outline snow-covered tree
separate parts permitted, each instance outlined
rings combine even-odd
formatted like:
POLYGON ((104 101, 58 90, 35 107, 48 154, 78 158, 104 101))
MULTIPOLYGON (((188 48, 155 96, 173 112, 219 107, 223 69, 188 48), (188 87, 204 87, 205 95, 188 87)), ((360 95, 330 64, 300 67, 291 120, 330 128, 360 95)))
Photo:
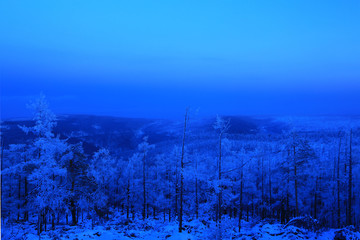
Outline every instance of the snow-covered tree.
POLYGON ((33 134, 35 137, 34 141, 28 146, 30 154, 29 160, 26 162, 26 166, 31 166, 33 169, 28 178, 29 183, 32 185, 32 190, 28 197, 30 202, 29 203, 32 207, 38 210, 38 234, 42 231, 43 222, 45 226, 46 231, 46 215, 51 212, 53 219, 55 210, 55 209, 62 205, 63 202, 66 197, 66 192, 62 184, 57 181, 66 175, 66 169, 61 166, 60 161, 68 147, 65 141, 54 135, 53 129, 56 125, 56 116, 48 109, 48 104, 44 95, 42 95, 29 106, 32 109, 34 114, 33 119, 35 121, 35 125, 31 127, 21 127, 22 130, 28 134, 33 134))
POLYGON ((102 148, 95 152, 90 162, 90 164, 88 172, 88 176, 93 180, 95 184, 95 188, 90 198, 92 205, 93 210, 100 216, 98 217, 104 217, 109 210, 107 204, 109 200, 109 196, 112 189, 111 188, 112 179, 115 177, 116 167, 115 169, 116 163, 116 159, 112 157, 107 149, 102 148))
POLYGON ((78 210, 82 208, 85 210, 83 206, 79 203, 80 199, 86 199, 89 195, 90 191, 89 187, 89 183, 91 182, 87 173, 89 166, 87 157, 86 157, 82 146, 82 142, 77 144, 69 145, 68 149, 62 158, 61 161, 62 166, 67 170, 67 174, 65 180, 65 188, 67 192, 67 198, 65 201, 67 204, 67 208, 70 210, 72 219, 72 224, 76 225, 78 221, 78 210))

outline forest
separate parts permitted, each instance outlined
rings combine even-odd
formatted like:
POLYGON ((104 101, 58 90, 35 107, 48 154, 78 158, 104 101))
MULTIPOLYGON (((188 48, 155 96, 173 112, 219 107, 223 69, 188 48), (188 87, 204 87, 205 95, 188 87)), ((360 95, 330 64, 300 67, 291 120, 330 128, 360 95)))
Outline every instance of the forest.
POLYGON ((254 225, 264 232, 265 225, 274 229, 267 231, 268 236, 290 238, 287 232, 271 233, 275 228, 290 229, 290 225, 299 229, 291 233, 297 239, 301 238, 299 231, 313 232, 320 239, 321 234, 332 229, 332 237, 341 235, 345 231, 356 239, 360 225, 360 169, 359 162, 360 118, 335 118, 327 122, 326 117, 315 120, 309 118, 266 120, 251 121, 247 118, 224 116, 208 119, 199 119, 191 108, 185 109, 182 120, 172 121, 153 121, 142 119, 126 119, 117 123, 122 129, 93 123, 88 119, 58 127, 67 117, 57 116, 49 109, 46 97, 42 96, 30 104, 33 114, 33 121, 1 122, 1 220, 2 239, 29 239, 36 236, 46 239, 65 239, 68 231, 76 229, 77 239, 91 239, 80 233, 92 230, 90 238, 109 239, 152 239, 150 235, 143 236, 138 232, 158 231, 157 239, 174 239, 185 234, 187 239, 267 239, 255 234, 254 225), (112 238, 103 234, 115 228, 119 236, 112 238), (164 226, 172 226, 172 230, 167 232, 154 223, 164 226), (90 125, 88 131, 83 127, 90 125), (98 231, 101 226, 104 232, 98 231))

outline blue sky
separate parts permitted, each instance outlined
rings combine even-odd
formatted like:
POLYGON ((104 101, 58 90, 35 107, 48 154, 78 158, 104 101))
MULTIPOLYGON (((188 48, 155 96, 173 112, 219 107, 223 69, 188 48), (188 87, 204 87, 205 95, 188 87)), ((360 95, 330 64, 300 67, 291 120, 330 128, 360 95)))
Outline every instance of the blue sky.
POLYGON ((93 1, 89 0, 61 1, 17 1, 1 0, 0 5, 0 25, 1 33, 0 44, 1 110, 3 118, 28 116, 25 103, 42 91, 47 96, 55 113, 73 113, 147 117, 181 117, 187 104, 207 115, 218 114, 360 114, 360 1, 264 1, 93 1))

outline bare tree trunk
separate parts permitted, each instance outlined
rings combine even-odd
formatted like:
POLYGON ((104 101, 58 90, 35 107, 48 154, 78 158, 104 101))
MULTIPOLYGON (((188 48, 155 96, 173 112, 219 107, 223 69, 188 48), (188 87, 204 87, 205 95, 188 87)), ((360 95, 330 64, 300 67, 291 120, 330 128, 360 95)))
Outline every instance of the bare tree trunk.
POLYGON ((252 215, 250 216, 254 217, 255 213, 254 197, 254 196, 252 193, 251 198, 252 196, 251 203, 252 201, 251 206, 251 213, 252 215))
MULTIPOLYGON (((290 198, 289 200, 290 196, 289 189, 287 189, 286 200, 286 211, 285 215, 286 215, 285 219, 286 223, 289 221, 290 217, 290 202, 289 204, 290 198)), ((289 180, 288 183, 289 185, 289 180)))
POLYGON ((249 221, 249 204, 246 208, 247 213, 246 220, 247 221, 249 221))
MULTIPOLYGON (((269 181, 269 204, 271 210, 272 208, 272 188, 271 173, 271 161, 269 158, 269 171, 268 169, 269 173, 268 171, 269 181)), ((271 214, 273 215, 273 211, 271 214)))
POLYGON ((316 220, 317 216, 317 201, 319 200, 317 200, 318 184, 318 177, 316 177, 315 191, 314 196, 314 217, 316 220))
MULTIPOLYGON (((333 172, 334 170, 333 175, 332 183, 333 181, 332 188, 332 196, 335 196, 336 194, 336 171, 337 159, 334 155, 333 172)), ((336 227, 336 223, 335 225, 336 219, 335 220, 336 211, 336 203, 335 205, 336 200, 334 197, 334 203, 331 210, 331 227, 336 227)))
MULTIPOLYGON (((345 141, 344 145, 345 153, 344 160, 345 158, 344 165, 344 179, 348 179, 348 138, 346 134, 345 135, 345 141)), ((348 221, 348 202, 346 198, 345 205, 345 225, 347 225, 348 221)))
POLYGON ((296 206, 295 211, 295 215, 297 218, 298 214, 298 187, 297 172, 297 168, 296 155, 295 146, 293 147, 294 161, 294 169, 295 185, 295 202, 296 206))
POLYGON ((135 216, 134 205, 131 205, 132 219, 133 221, 135 218, 135 216))
POLYGON ((174 210, 175 220, 178 215, 178 205, 179 189, 179 180, 178 167, 178 163, 176 163, 175 166, 176 166, 175 171, 176 172, 175 175, 175 212, 174 210))
POLYGON ((37 226, 38 224, 37 229, 37 233, 40 237, 40 235, 42 231, 41 216, 41 212, 38 213, 38 217, 37 226))
POLYGON ((221 158, 222 154, 221 150, 222 140, 222 134, 220 134, 219 141, 219 152, 218 169, 218 179, 220 186, 219 185, 218 202, 218 220, 220 224, 221 222, 222 213, 221 211, 222 197, 221 174, 221 167, 222 169, 221 163, 222 159, 221 158))
POLYGON ((222 216, 222 186, 221 181, 222 161, 221 156, 222 158, 222 147, 221 149, 222 143, 222 132, 219 137, 219 154, 218 173, 219 190, 218 197, 218 239, 221 240, 222 238, 222 228, 221 224, 222 216))
POLYGON ((198 160, 196 156, 195 161, 195 172, 196 176, 194 177, 196 177, 195 182, 195 211, 196 219, 198 219, 199 209, 198 192, 198 177, 197 172, 198 168, 197 170, 198 162, 197 162, 198 160))
POLYGON ((352 225, 352 166, 352 130, 350 130, 350 134, 349 151, 349 170, 348 195, 348 208, 347 221, 347 225, 352 225))
POLYGON ((263 164, 264 160, 262 156, 261 161, 261 201, 262 205, 261 210, 261 217, 263 218, 265 217, 264 210, 265 210, 264 205, 264 201, 265 203, 264 198, 264 168, 263 164))
POLYGON ((239 219, 238 228, 240 233, 241 229, 241 224, 243 209, 243 158, 241 158, 241 167, 242 165, 240 172, 241 170, 240 175, 240 195, 239 212, 239 219))
POLYGON ((340 228, 341 222, 339 221, 341 221, 340 217, 341 219, 340 198, 340 164, 341 146, 341 138, 340 134, 341 134, 339 131, 339 146, 338 150, 337 167, 337 227, 340 228))
POLYGON ((145 173, 146 169, 146 165, 145 167, 146 161, 146 155, 144 150, 143 163, 143 211, 142 216, 143 214, 143 220, 145 220, 146 216, 146 210, 147 206, 146 199, 146 174, 145 176, 146 172, 145 173))
MULTIPOLYGON (((288 173, 287 180, 287 187, 286 200, 286 204, 285 219, 286 224, 289 221, 290 217, 290 209, 289 200, 290 196, 288 195, 290 195, 289 191, 290 183, 290 168, 288 165, 288 171, 287 175, 288 173)), ((290 148, 288 151, 288 156, 290 159, 290 148)))
POLYGON ((185 148, 184 150, 185 142, 186 132, 186 128, 188 117, 188 110, 187 108, 185 113, 184 128, 182 145, 182 149, 180 167, 180 204, 179 223, 179 232, 182 232, 183 213, 183 182, 184 178, 183 174, 184 168, 184 154, 185 148))
POLYGON ((146 214, 146 218, 149 218, 149 211, 150 213, 149 208, 149 203, 147 203, 147 207, 146 212, 147 216, 146 214))
MULTIPOLYGON (((28 184, 27 177, 25 174, 24 181, 24 207, 25 211, 24 212, 24 220, 27 221, 28 221, 28 212, 27 208, 28 198, 27 200, 28 196, 28 184)), ((25 157, 25 162, 26 164, 27 160, 25 157)))
POLYGON ((167 173, 166 176, 168 183, 168 191, 169 195, 168 200, 168 209, 169 223, 171 220, 171 204, 172 200, 171 187, 170 180, 171 182, 170 173, 170 169, 167 169, 167 173))
MULTIPOLYGON (((1 197, 0 200, 1 205, 3 202, 3 189, 2 191, 3 183, 3 157, 4 159, 3 153, 4 147, 2 135, 0 135, 1 142, 0 161, 1 165, 0 168, 1 172, 0 177, 0 187, 1 185, 0 194, 1 197)), ((3 219, 2 215, 1 206, 0 204, 0 208, 1 224, 3 219)))
POLYGON ((52 215, 51 219, 52 217, 52 230, 55 230, 55 214, 53 211, 51 217, 52 215))
POLYGON ((127 216, 126 214, 127 219, 129 219, 130 203, 130 179, 128 179, 127 190, 127 216))
POLYGON ((17 220, 19 221, 20 217, 20 210, 21 194, 21 177, 19 174, 18 185, 18 202, 17 206, 18 210, 17 220))
POLYGON ((46 215, 47 217, 46 209, 43 214, 44 229, 46 233, 47 230, 47 220, 46 215))
MULTIPOLYGON (((74 225, 74 227, 77 223, 76 214, 76 207, 74 198, 72 197, 70 201, 71 216, 72 218, 72 225, 74 225)), ((71 192, 73 193, 74 191, 75 183, 73 179, 71 185, 72 183, 71 192)))

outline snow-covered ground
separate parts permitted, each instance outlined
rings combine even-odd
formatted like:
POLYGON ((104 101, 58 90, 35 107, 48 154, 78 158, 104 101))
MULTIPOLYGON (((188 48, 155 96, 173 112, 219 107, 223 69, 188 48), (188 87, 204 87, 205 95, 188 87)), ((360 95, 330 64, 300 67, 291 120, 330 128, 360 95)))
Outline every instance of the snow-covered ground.
MULTIPOLYGON (((50 230, 41 234, 40 239, 47 240, 62 239, 85 240, 98 240, 96 239, 111 240, 142 239, 150 240, 158 239, 175 240, 216 239, 220 236, 218 229, 214 223, 196 220, 183 222, 185 230, 181 233, 178 232, 178 226, 176 222, 169 222, 161 220, 147 219, 146 221, 140 220, 131 221, 125 219, 124 216, 117 216, 110 221, 101 225, 96 226, 92 229, 90 221, 76 226, 59 225, 55 230, 50 230)), ((277 223, 271 224, 265 221, 251 222, 242 221, 241 233, 238 232, 237 219, 223 219, 221 235, 222 239, 242 239, 246 240, 265 239, 305 239, 332 240, 340 229, 328 229, 315 232, 293 226, 285 226, 277 223)), ((39 239, 35 229, 34 225, 14 224, 6 224, 2 226, 2 239, 39 239)), ((337 238, 340 239, 360 239, 360 233, 347 229, 343 229, 341 234, 346 238, 337 238)))

